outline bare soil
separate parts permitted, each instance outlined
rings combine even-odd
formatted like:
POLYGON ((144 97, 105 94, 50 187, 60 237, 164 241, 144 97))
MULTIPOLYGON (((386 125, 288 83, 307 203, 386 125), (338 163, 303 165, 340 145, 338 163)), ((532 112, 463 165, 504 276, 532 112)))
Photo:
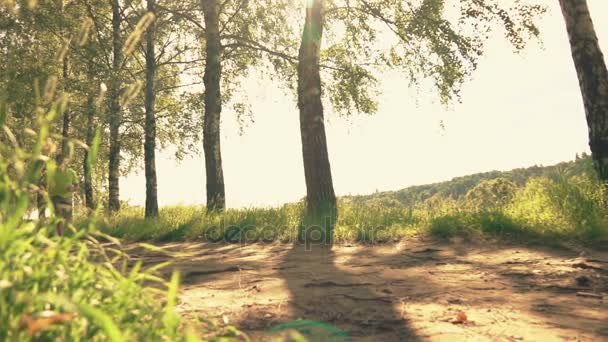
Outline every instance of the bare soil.
POLYGON ((179 309, 183 315, 195 319, 203 332, 209 319, 221 325, 235 325, 254 341, 268 340, 267 329, 278 324, 299 319, 305 319, 329 322, 348 333, 356 341, 608 341, 608 252, 587 250, 580 248, 554 248, 534 246, 509 245, 493 242, 438 241, 419 237, 393 245, 337 245, 330 251, 312 247, 312 251, 286 244, 268 244, 238 245, 203 243, 171 243, 160 246, 172 255, 156 252, 146 252, 140 248, 130 248, 129 253, 149 267, 171 259, 174 263, 163 271, 167 277, 175 269, 181 270, 182 282, 179 309))

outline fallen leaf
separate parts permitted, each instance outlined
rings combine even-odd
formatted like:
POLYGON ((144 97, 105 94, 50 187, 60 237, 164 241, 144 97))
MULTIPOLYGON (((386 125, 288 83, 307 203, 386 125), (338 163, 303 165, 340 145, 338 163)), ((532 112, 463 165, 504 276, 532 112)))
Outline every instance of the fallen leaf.
POLYGON ((55 324, 72 321, 76 315, 73 313, 62 313, 44 312, 44 314, 38 317, 34 317, 27 315, 22 316, 21 321, 22 325, 26 326, 29 334, 33 336, 42 331, 47 329, 51 326, 55 324))
POLYGON ((463 324, 467 322, 468 320, 466 313, 462 311, 459 311, 457 315, 455 320, 452 321, 453 324, 463 324))

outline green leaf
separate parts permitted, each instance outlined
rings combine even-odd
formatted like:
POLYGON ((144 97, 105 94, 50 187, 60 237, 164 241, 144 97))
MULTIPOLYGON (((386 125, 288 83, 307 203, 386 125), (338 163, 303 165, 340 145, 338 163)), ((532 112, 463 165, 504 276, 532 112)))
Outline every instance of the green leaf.
POLYGON ((80 313, 91 320, 91 322, 101 327, 106 334, 110 341, 115 342, 121 342, 125 341, 119 329, 109 316, 103 312, 85 303, 76 304, 80 313))
POLYGON ((177 301, 177 297, 179 286, 179 279, 180 277, 179 272, 175 271, 172 275, 169 285, 167 295, 167 302, 164 316, 163 321, 169 328, 173 328, 177 327, 179 320, 174 310, 177 301))

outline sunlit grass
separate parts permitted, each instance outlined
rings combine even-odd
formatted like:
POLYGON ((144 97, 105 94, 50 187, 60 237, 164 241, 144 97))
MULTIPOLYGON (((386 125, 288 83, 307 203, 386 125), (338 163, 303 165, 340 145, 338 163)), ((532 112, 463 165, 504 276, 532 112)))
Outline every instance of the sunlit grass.
MULTIPOLYGON (((508 195, 490 193, 481 189, 485 186, 483 182, 468 194, 456 199, 450 197, 434 196, 412 206, 401 205, 397 202, 358 202, 347 199, 339 200, 339 214, 334 231, 334 242, 381 243, 395 241, 420 233, 446 238, 455 237, 489 236, 510 239, 531 239, 552 241, 561 239, 589 242, 608 237, 607 212, 602 205, 599 185, 592 180, 584 177, 557 177, 532 178, 525 186, 509 188, 499 187, 500 191, 511 191, 508 195)), ((144 219, 142 208, 128 208, 107 219, 103 229, 110 234, 132 241, 150 240, 155 241, 200 240, 223 241, 232 243, 267 242, 275 241, 292 242, 296 239, 304 208, 303 203, 295 203, 276 208, 231 209, 222 214, 207 214, 203 207, 178 206, 162 208, 159 219, 144 219)), ((487 183, 488 189, 496 189, 496 181, 487 183)))

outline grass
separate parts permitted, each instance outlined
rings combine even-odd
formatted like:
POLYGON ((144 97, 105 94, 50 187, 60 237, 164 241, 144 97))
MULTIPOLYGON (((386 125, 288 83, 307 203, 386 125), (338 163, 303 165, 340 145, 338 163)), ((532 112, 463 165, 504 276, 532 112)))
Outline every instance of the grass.
POLYGON ((56 237, 54 229, 59 219, 53 216, 44 222, 35 222, 22 219, 30 199, 27 192, 22 191, 22 184, 10 182, 3 167, 0 171, 0 341, 24 341, 33 339, 43 341, 66 340, 72 341, 87 340, 109 341, 156 340, 187 341, 196 340, 195 336, 187 332, 171 304, 175 302, 178 283, 176 278, 168 283, 155 276, 152 271, 143 272, 138 264, 127 267, 127 259, 117 248, 104 248, 97 240, 102 237, 111 241, 114 239, 96 231, 94 221, 89 221, 85 228, 64 237, 56 237), (156 283, 156 290, 142 285, 144 281, 156 283))
POLYGON ((0 340, 12 341, 31 340, 102 340, 119 341, 142 340, 169 340, 182 341, 195 339, 194 335, 189 336, 180 329, 180 320, 170 303, 175 301, 176 282, 166 283, 148 272, 142 272, 138 265, 128 272, 121 256, 103 248, 89 231, 64 238, 51 237, 53 233, 52 224, 38 229, 33 223, 14 230, 1 229, 0 278, 0 340), (157 282, 159 288, 167 289, 166 293, 141 286, 144 280, 157 282), (115 268, 114 263, 125 267, 115 268))
POLYGON ((281 240, 285 241, 296 235, 300 219, 301 205, 296 204, 274 209, 255 209, 229 210, 223 214, 207 214, 204 208, 177 206, 162 208, 158 219, 145 219, 143 209, 138 207, 127 208, 109 217, 101 227, 104 231, 114 236, 130 241, 141 241, 145 240, 164 241, 199 239, 213 241, 224 239, 231 242, 242 241, 272 241, 281 240))
MULTIPOLYGON (((280 241, 284 242, 295 241, 302 219, 303 203, 295 203, 276 208, 231 209, 222 214, 207 214, 203 207, 174 206, 162 208, 158 219, 143 219, 143 209, 138 207, 128 208, 108 218, 102 226, 103 231, 113 236, 130 241, 143 241, 150 240, 159 242, 181 240, 196 240, 236 242, 263 242, 280 241)), ((356 205, 340 202, 341 214, 335 227, 334 236, 337 241, 381 241, 411 234, 411 229, 417 219, 408 208, 393 208, 389 209, 377 206, 356 205)))
MULTIPOLYGON (((339 201, 339 214, 334 233, 334 242, 350 242, 373 243, 396 241, 414 234, 424 233, 443 238, 482 236, 524 240, 528 239, 552 241, 562 240, 589 243, 606 240, 608 236, 608 211, 602 203, 601 187, 589 177, 557 175, 553 177, 532 178, 525 186, 508 188, 499 187, 500 194, 491 194, 496 188, 496 181, 481 182, 473 191, 459 198, 434 196, 413 206, 391 205, 372 202, 362 203, 345 199, 339 201)), ((295 241, 303 211, 303 203, 295 203, 276 208, 231 209, 222 214, 207 214, 202 207, 175 206, 162 209, 158 219, 143 219, 143 208, 129 208, 107 219, 102 230, 112 235, 132 241, 152 240, 156 241, 201 240, 236 242, 246 242, 295 241)))

